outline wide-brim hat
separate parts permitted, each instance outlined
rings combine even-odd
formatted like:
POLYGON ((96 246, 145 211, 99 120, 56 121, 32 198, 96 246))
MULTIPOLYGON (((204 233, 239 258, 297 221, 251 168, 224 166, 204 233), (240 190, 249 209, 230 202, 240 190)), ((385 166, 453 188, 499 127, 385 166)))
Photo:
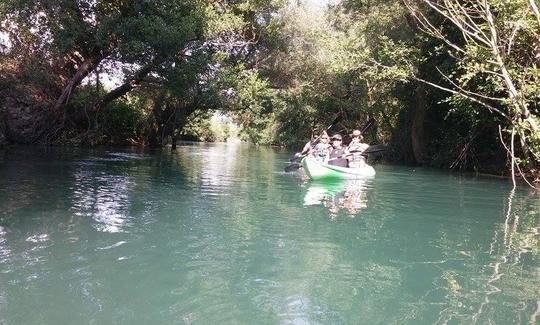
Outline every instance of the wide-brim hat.
POLYGON ((355 137, 360 136, 362 135, 360 130, 354 130, 350 135, 350 136, 355 137))

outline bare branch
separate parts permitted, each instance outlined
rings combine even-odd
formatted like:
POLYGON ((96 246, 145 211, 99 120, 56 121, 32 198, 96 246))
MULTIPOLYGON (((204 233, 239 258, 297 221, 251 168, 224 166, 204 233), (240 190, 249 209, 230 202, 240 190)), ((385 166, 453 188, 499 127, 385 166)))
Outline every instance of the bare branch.
MULTIPOLYGON (((440 5, 436 4, 434 0, 421 0, 433 9, 438 13, 449 20, 455 25, 463 32, 472 38, 481 43, 489 47, 491 45, 489 39, 485 37, 483 33, 479 28, 477 24, 473 25, 470 25, 466 23, 461 19, 459 14, 455 12, 447 0, 443 2, 446 5, 440 5)), ((462 14, 467 15, 467 12, 462 12, 462 14)))
POLYGON ((416 9, 412 7, 408 1, 404 1, 405 5, 413 16, 419 22, 421 26, 418 28, 427 34, 432 36, 444 42, 449 46, 457 51, 461 53, 465 53, 465 50, 456 44, 448 40, 442 33, 440 29, 435 27, 423 13, 416 9))
POLYGON ((511 138, 511 148, 508 148, 503 139, 501 126, 499 124, 498 128, 499 130, 499 134, 501 143, 510 156, 511 158, 511 169, 513 185, 513 189, 514 191, 516 187, 515 174, 515 169, 513 168, 517 168, 518 172, 520 173, 521 177, 531 188, 536 189, 536 187, 528 181, 528 180, 517 163, 515 155, 514 140, 516 133, 514 126, 512 129, 511 138))
POLYGON ((465 93, 462 93, 458 91, 448 88, 442 86, 428 81, 424 79, 414 76, 413 75, 413 79, 421 82, 444 91, 463 97, 481 105, 488 109, 491 112, 495 112, 499 114, 503 117, 509 120, 511 120, 512 119, 506 115, 508 114, 506 114, 500 110, 484 102, 465 93))
POLYGON ((479 27, 478 22, 472 18, 482 18, 482 14, 480 11, 476 10, 479 15, 477 17, 473 17, 471 13, 475 11, 469 8, 465 8, 460 2, 456 1, 451 1, 445 0, 446 6, 447 8, 454 9, 455 7, 454 14, 455 16, 460 17, 460 21, 462 21, 463 25, 484 39, 489 39, 482 29, 479 27))
MULTIPOLYGON (((522 96, 520 92, 518 91, 502 57, 498 45, 498 35, 494 20, 494 17, 491 11, 487 0, 483 0, 488 24, 491 33, 492 51, 493 55, 501 71, 502 76, 507 89, 507 91, 517 113, 519 113, 527 119, 533 121, 530 117, 530 112, 527 107, 525 102, 521 100, 522 96)), ((532 124, 529 122, 537 139, 540 135, 540 131, 534 120, 532 124)))
POLYGON ((538 26, 540 29, 540 12, 536 3, 535 0, 529 0, 529 3, 533 13, 536 19, 539 26, 538 26))
POLYGON ((468 95, 475 96, 485 99, 497 101, 505 101, 505 99, 501 98, 497 98, 484 95, 466 90, 460 86, 458 85, 441 71, 438 67, 436 67, 437 71, 449 82, 456 88, 460 90, 459 91, 464 93, 468 95))
MULTIPOLYGON (((515 46, 519 39, 519 34, 523 30, 525 19, 530 19, 526 16, 531 12, 540 28, 540 11, 537 4, 537 0, 531 0, 520 2, 518 7, 507 7, 513 10, 511 20, 503 21, 501 8, 496 7, 494 13, 491 7, 492 1, 486 0, 422 0, 418 1, 458 28, 462 38, 456 45, 441 28, 433 25, 427 17, 423 15, 412 0, 403 0, 413 17, 418 20, 422 30, 447 44, 450 55, 456 55, 468 68, 475 64, 480 64, 485 68, 482 72, 496 77, 498 84, 506 90, 505 98, 496 98, 469 90, 464 82, 455 82, 438 69, 441 74, 450 85, 449 87, 438 84, 413 76, 414 79, 436 88, 467 99, 486 107, 489 111, 498 113, 506 119, 512 127, 512 139, 511 148, 506 147, 513 157, 512 166, 512 173, 516 173, 515 168, 519 170, 514 153, 514 139, 517 134, 523 146, 524 155, 533 154, 538 161, 537 153, 526 145, 528 141, 537 143, 540 138, 540 127, 528 107, 528 102, 523 89, 529 83, 525 80, 531 75, 526 73, 522 75, 522 80, 518 79, 520 74, 516 73, 515 64, 520 64, 525 69, 536 68, 536 62, 522 62, 526 57, 517 61, 513 54, 515 46), (503 102, 506 100, 504 111, 492 105, 492 101, 503 102), (528 130, 531 136, 524 134, 522 121, 528 124, 528 130)), ((537 42, 533 42, 533 57, 538 46, 537 42)), ((533 31, 533 36, 539 40, 540 33, 533 31)))
POLYGON ((511 33, 508 41, 506 54, 507 56, 510 55, 513 44, 518 31, 521 27, 523 20, 523 19, 525 15, 523 15, 523 17, 517 21, 511 33))
POLYGON ((500 73, 490 70, 485 70, 482 72, 488 73, 486 74, 490 74, 502 79, 503 77, 504 76, 500 73))

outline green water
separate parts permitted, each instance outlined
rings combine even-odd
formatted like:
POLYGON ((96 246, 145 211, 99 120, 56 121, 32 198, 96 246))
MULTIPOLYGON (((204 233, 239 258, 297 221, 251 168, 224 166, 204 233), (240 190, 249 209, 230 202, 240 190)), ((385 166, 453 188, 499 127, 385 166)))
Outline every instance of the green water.
POLYGON ((165 151, 72 150, 23 148, 0 153, 0 324, 473 324, 538 324, 540 320, 540 200, 523 188, 511 194, 508 181, 404 167, 376 165, 377 176, 370 180, 325 184, 305 181, 299 173, 287 174, 282 171, 290 154, 266 148, 219 144, 215 145, 181 145, 176 153, 165 151))

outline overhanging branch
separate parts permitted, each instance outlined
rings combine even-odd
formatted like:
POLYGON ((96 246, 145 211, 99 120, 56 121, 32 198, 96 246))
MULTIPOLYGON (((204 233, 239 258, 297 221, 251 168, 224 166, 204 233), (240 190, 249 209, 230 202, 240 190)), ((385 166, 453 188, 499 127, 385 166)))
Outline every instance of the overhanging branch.
POLYGON ((460 92, 456 90, 445 87, 415 76, 412 76, 413 79, 431 86, 450 93, 461 96, 462 97, 470 100, 481 105, 482 106, 486 108, 491 112, 495 112, 499 114, 506 119, 511 121, 511 118, 506 115, 508 114, 506 114, 500 110, 486 103, 481 100, 474 97, 465 93, 460 92))

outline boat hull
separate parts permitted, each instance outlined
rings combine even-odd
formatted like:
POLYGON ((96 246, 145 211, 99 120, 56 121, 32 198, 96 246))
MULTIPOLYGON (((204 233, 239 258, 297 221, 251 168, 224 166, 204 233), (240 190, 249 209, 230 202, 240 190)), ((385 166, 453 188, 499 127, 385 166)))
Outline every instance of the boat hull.
POLYGON ((320 162, 315 159, 310 157, 306 157, 301 162, 304 169, 309 178, 316 180, 323 179, 356 179, 360 178, 371 177, 375 175, 375 171, 372 166, 366 165, 361 168, 349 168, 330 165, 320 162))

